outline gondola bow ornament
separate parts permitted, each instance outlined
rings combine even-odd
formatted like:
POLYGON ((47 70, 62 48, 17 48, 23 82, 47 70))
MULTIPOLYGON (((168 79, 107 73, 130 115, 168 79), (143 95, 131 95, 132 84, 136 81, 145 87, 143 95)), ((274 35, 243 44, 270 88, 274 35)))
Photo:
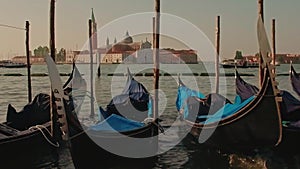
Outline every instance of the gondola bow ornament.
POLYGON ((65 107, 64 106, 63 99, 68 100, 69 100, 69 97, 68 96, 64 94, 62 82, 58 71, 56 67, 56 65, 52 58, 50 56, 46 56, 46 58, 45 60, 48 68, 50 81, 51 83, 51 87, 53 94, 54 99, 55 97, 55 103, 58 116, 58 121, 56 121, 60 124, 60 128, 62 133, 62 138, 63 140, 67 140, 68 138, 68 127, 66 117, 65 107))

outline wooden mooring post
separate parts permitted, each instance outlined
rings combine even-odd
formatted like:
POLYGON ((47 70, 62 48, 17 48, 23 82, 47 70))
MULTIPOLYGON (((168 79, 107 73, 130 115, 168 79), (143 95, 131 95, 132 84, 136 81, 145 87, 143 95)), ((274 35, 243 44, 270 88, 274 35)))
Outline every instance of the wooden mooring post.
POLYGON ((91 92, 90 90, 91 94, 91 106, 90 104, 91 108, 90 117, 93 118, 95 114, 94 111, 94 98, 93 81, 93 49, 92 42, 93 44, 92 39, 93 38, 92 31, 92 21, 90 18, 88 22, 89 32, 89 41, 90 57, 90 81, 91 85, 90 83, 91 92))
POLYGON ((220 46, 220 16, 217 16, 216 19, 216 33, 215 46, 216 50, 215 67, 215 91, 218 95, 219 91, 219 62, 220 46))
POLYGON ((153 85, 154 91, 154 101, 153 108, 154 114, 154 119, 157 119, 158 117, 158 98, 159 80, 159 50, 160 46, 159 42, 160 34, 160 0, 155 0, 155 27, 154 34, 155 32, 154 40, 153 54, 154 72, 154 87, 153 85))
POLYGON ((275 70, 276 64, 276 32, 275 23, 275 19, 272 19, 272 29, 271 27, 272 31, 272 63, 274 67, 273 71, 272 69, 273 73, 276 73, 276 68, 275 70))
POLYGON ((30 68, 31 70, 30 57, 29 42, 29 21, 26 21, 25 26, 26 34, 26 38, 25 42, 26 46, 26 50, 27 64, 27 69, 28 85, 28 102, 30 103, 32 100, 32 94, 31 79, 31 73, 30 68))
MULTIPOLYGON (((264 73, 263 75, 264 71, 262 69, 262 61, 263 63, 261 56, 260 51, 259 54, 259 83, 260 87, 261 87, 263 79, 264 73)), ((261 16, 263 23, 264 21, 264 3, 263 5, 264 1, 262 0, 258 0, 258 15, 261 16)))
POLYGON ((55 55, 55 0, 51 0, 50 3, 50 55, 55 63, 56 60, 55 55))

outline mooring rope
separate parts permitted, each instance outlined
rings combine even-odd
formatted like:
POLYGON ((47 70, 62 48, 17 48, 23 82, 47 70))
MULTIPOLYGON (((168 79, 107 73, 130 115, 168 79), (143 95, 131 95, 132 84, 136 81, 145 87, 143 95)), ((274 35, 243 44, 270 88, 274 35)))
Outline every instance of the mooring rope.
POLYGON ((146 124, 150 122, 154 124, 156 126, 157 126, 160 131, 160 132, 164 134, 164 128, 159 124, 161 123, 156 123, 158 122, 154 121, 154 118, 150 117, 148 117, 144 119, 143 122, 144 123, 146 124))
POLYGON ((48 143, 53 146, 57 148, 59 147, 59 143, 58 142, 54 143, 48 138, 42 129, 45 129, 50 136, 51 134, 47 128, 45 126, 41 125, 35 125, 37 126, 33 126, 29 128, 29 130, 36 129, 38 129, 42 134, 48 143))
POLYGON ((21 30, 25 30, 27 29, 18 27, 5 24, 0 24, 0 27, 4 27, 16 29, 21 30))

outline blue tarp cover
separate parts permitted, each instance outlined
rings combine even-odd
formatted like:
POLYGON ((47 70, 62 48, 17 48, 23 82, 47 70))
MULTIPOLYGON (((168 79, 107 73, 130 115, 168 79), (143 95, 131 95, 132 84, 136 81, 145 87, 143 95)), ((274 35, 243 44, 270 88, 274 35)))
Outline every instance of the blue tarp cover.
POLYGON ((132 119, 139 121, 141 121, 148 117, 152 115, 152 109, 150 109, 151 104, 151 96, 144 86, 139 82, 134 79, 128 68, 128 74, 127 81, 123 90, 122 93, 114 97, 113 98, 106 107, 105 111, 101 106, 100 108, 100 112, 104 118, 104 119, 108 117, 112 114, 116 114, 127 118, 132 119))
POLYGON ((128 119, 125 118, 115 114, 111 114, 108 118, 101 122, 96 124, 95 125, 90 127, 91 130, 98 131, 114 131, 123 132, 132 130, 137 129, 144 126, 146 124, 139 122, 128 119))
POLYGON ((247 99, 246 100, 242 102, 241 99, 241 97, 237 95, 235 99, 235 103, 234 104, 230 104, 228 103, 222 108, 215 113, 216 114, 203 116, 198 116, 198 118, 202 119, 206 119, 205 123, 213 123, 218 121, 223 118, 227 117, 234 114, 245 106, 252 101, 255 97, 256 96, 252 96, 247 99))
MULTIPOLYGON (((204 119, 199 121, 204 121, 206 118, 206 123, 212 123, 218 121, 223 118, 227 117, 235 113, 241 109, 245 106, 255 98, 255 96, 252 96, 243 101, 241 97, 238 94, 235 99, 235 100, 234 104, 229 103, 225 104, 225 106, 220 109, 215 113, 212 115, 203 115, 196 117, 199 119, 204 119)), ((188 105, 186 105, 186 100, 190 97, 195 96, 201 99, 205 98, 205 95, 197 91, 190 89, 184 85, 178 87, 178 91, 177 96, 176 105, 178 112, 182 107, 184 110, 184 118, 188 117, 189 112, 188 111, 188 105)))
POLYGON ((184 104, 185 102, 188 97, 195 96, 202 99, 205 98, 205 95, 200 92, 187 88, 189 87, 183 86, 179 86, 178 88, 176 104, 177 110, 179 111, 184 104))

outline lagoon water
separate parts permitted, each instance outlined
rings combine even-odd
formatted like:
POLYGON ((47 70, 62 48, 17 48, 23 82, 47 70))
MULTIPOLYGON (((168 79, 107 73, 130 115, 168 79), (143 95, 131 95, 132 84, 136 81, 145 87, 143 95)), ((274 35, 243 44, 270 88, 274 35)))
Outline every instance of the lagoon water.
MULTIPOLYGON (((194 140, 187 138, 165 153, 161 154, 153 168, 300 168, 300 155, 280 154, 268 151, 250 155, 232 154, 212 150, 204 146, 199 146, 194 140)), ((193 64, 189 65, 177 64, 170 65, 166 64, 160 64, 161 72, 170 74, 173 76, 160 76, 160 116, 163 126, 171 126, 178 116, 175 105, 177 90, 178 73, 182 73, 181 78, 186 85, 205 94, 210 93, 214 91, 214 77, 202 76, 192 76, 188 73, 199 73, 214 72, 214 64, 209 63, 203 64, 193 64)), ((125 73, 128 66, 133 74, 148 72, 152 72, 152 65, 141 64, 139 65, 107 64, 101 66, 101 70, 102 76, 99 78, 94 76, 96 105, 105 107, 113 96, 121 92, 126 80, 126 76, 119 75, 125 73), (117 73, 119 76, 106 76, 111 73, 117 73)), ((27 72, 26 68, 16 69, 10 69, 0 68, 0 89, 0 122, 4 122, 6 118, 7 104, 12 104, 19 112, 27 103, 27 72), (20 73, 26 76, 2 76, 9 73, 20 73)), ((41 92, 46 93, 50 93, 50 82, 48 76, 34 76, 32 79, 32 92, 34 96, 41 92)), ((220 76, 220 92, 233 102, 235 95, 235 88, 234 77, 228 77, 220 76)), ((71 158, 65 154, 59 157, 64 159, 62 164, 45 162, 37 166, 33 166, 33 168, 40 166, 43 168, 74 168, 71 158)), ((258 68, 248 68, 246 69, 237 69, 241 73, 247 73, 255 75, 253 76, 243 76, 244 80, 253 84, 258 85, 258 68)), ((292 90, 288 76, 276 76, 279 83, 279 88, 290 91, 295 97, 299 98, 292 90)), ((153 93, 153 76, 134 76, 137 80, 143 83, 150 93, 153 93)), ((88 96, 79 115, 81 119, 88 121, 90 109, 88 96)), ((89 64, 78 64, 79 69, 83 76, 88 82, 88 90, 90 85, 89 64)), ((32 65, 31 73, 48 73, 46 65, 32 65)), ((287 74, 289 71, 289 64, 283 64, 275 68, 278 74, 287 74)), ((57 65, 60 73, 71 73, 71 65, 57 65)), ((235 69, 221 69, 221 72, 233 73, 235 69)), ((300 65, 294 65, 296 71, 300 72, 300 65)), ((63 83, 69 77, 61 76, 63 83)), ((165 146, 168 146, 168 140, 163 140, 165 146)), ((100 162, 98 168, 102 168, 100 162)), ((115 168, 123 168, 121 165, 115 168)), ((96 75, 96 68, 93 73, 96 75)), ((173 137, 176 137, 176 133, 174 133, 173 137)))

